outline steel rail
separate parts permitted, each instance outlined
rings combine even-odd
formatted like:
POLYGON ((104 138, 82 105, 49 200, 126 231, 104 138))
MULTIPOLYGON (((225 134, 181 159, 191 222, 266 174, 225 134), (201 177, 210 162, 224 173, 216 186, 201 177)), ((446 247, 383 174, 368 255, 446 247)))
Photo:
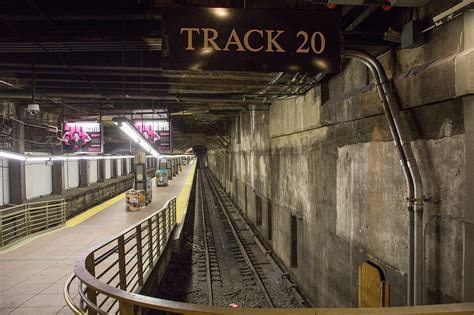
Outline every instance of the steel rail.
POLYGON ((233 221, 230 216, 227 208, 224 204, 220 195, 217 190, 215 183, 206 170, 204 172, 212 190, 217 198, 220 206, 223 210, 224 215, 229 223, 232 233, 241 252, 248 266, 251 270, 255 279, 257 284, 261 290, 269 307, 275 307, 272 300, 262 280, 250 258, 248 253, 243 244, 243 243, 238 234, 233 221))
MULTIPOLYGON (((233 206, 237 211, 242 219, 247 229, 252 236, 256 244, 264 254, 267 259, 272 265, 277 270, 282 273, 282 279, 293 294, 296 299, 302 307, 313 307, 311 303, 304 296, 298 289, 299 286, 292 281, 290 275, 286 272, 284 268, 278 260, 273 257, 272 252, 262 241, 258 232, 252 225, 248 219, 242 212, 239 207, 233 199, 226 193, 226 195, 233 206)), ((214 173, 209 169, 210 173, 215 177, 216 177, 214 173)))
POLYGON ((198 181, 200 184, 200 188, 199 192, 200 198, 200 207, 203 227, 204 237, 203 236, 205 248, 206 268, 206 274, 208 290, 209 305, 213 306, 214 304, 213 290, 211 274, 211 269, 209 249, 208 242, 208 233, 206 223, 206 219, 204 207, 203 183, 203 179, 198 172, 198 181))

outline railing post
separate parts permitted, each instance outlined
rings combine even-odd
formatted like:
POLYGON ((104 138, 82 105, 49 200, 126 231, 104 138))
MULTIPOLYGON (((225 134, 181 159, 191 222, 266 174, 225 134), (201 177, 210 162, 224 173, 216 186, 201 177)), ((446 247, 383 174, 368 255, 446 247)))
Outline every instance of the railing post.
POLYGON ((27 236, 31 234, 30 217, 29 212, 29 208, 27 205, 25 208, 24 218, 26 227, 26 234, 27 236))
POLYGON ((165 211, 161 211, 156 214, 156 221, 158 225, 158 233, 157 237, 158 243, 158 250, 160 253, 161 255, 161 249, 163 246, 163 240, 162 236, 163 232, 165 226, 164 225, 163 219, 161 214, 164 213, 165 213, 165 211))
POLYGON ((148 228, 148 245, 149 257, 148 255, 149 261, 149 265, 150 271, 153 267, 153 247, 152 228, 152 220, 151 218, 147 220, 148 228))
POLYGON ((177 211, 176 206, 176 196, 173 200, 173 212, 174 220, 174 224, 176 224, 177 211))
POLYGON ((134 313, 134 308, 133 304, 131 304, 121 300, 119 300, 119 310, 121 315, 133 315, 134 313))
POLYGON ((46 210, 45 208, 46 212, 45 210, 46 214, 46 228, 49 228, 49 202, 46 202, 46 208, 45 206, 46 210))
POLYGON ((62 223, 65 223, 67 218, 66 207, 67 204, 65 200, 63 198, 62 201, 62 214, 63 218, 62 219, 62 223))
POLYGON ((4 212, 0 211, 0 247, 3 247, 4 243, 3 245, 3 213, 4 212))
POLYGON ((161 225, 159 238, 160 242, 160 251, 163 242, 166 237, 167 233, 166 220, 166 210, 164 211, 162 211, 158 214, 161 214, 161 221, 159 226, 161 225))
POLYGON ((120 289, 125 290, 127 290, 126 268, 125 249, 125 243, 124 236, 123 234, 118 237, 118 255, 119 273, 120 289))
MULTIPOLYGON (((94 254, 93 252, 86 258, 85 265, 87 270, 91 275, 95 277, 95 269, 94 254)), ((86 291, 87 297, 94 305, 97 305, 97 295, 96 291, 88 287, 86 287, 86 291)), ((97 313, 91 308, 88 309, 88 314, 92 315, 96 315, 97 313)))
POLYGON ((142 233, 141 224, 136 227, 136 237, 137 255, 137 259, 138 279, 138 283, 141 288, 143 285, 143 264, 142 243, 142 233))

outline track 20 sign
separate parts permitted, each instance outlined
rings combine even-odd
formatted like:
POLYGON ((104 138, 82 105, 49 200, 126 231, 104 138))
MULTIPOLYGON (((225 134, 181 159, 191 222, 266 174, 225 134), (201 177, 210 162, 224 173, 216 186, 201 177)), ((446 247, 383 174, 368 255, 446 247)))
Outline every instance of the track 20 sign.
POLYGON ((240 71, 333 72, 337 72, 340 68, 340 25, 338 13, 330 12, 247 10, 215 8, 207 9, 169 9, 164 12, 163 28, 164 48, 162 62, 163 69, 176 70, 209 70, 240 71))

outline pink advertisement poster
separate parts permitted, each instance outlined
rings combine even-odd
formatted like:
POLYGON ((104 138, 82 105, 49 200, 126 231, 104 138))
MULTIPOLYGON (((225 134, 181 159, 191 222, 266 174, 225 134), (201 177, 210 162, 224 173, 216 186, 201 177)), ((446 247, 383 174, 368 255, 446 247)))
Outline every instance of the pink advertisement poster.
POLYGON ((167 152, 171 151, 171 126, 169 120, 151 120, 149 121, 134 121, 134 125, 137 130, 160 152, 167 152))
POLYGON ((63 149, 65 153, 102 153, 103 149, 102 133, 101 123, 96 121, 78 121, 74 122, 64 122, 63 127, 63 149))

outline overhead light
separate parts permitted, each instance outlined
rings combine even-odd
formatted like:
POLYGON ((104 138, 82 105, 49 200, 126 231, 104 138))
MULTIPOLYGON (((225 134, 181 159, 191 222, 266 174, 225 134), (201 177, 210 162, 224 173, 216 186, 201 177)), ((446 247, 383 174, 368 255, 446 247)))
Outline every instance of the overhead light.
POLYGON ((134 158, 133 155, 92 155, 47 155, 39 156, 25 155, 7 151, 0 150, 0 157, 15 160, 30 162, 36 162, 59 161, 89 160, 112 159, 121 159, 134 158))
POLYGON ((1 84, 11 87, 15 87, 15 85, 6 81, 2 80, 0 80, 0 84, 1 84))
POLYGON ((150 50, 161 50, 162 46, 162 39, 157 37, 147 37, 149 38, 144 38, 144 39, 148 46, 150 50))
POLYGON ((7 158, 7 159, 11 159, 15 160, 24 161, 26 160, 25 156, 16 153, 4 151, 0 151, 0 157, 7 158))
POLYGON ((161 155, 140 133, 133 125, 132 121, 124 117, 116 117, 112 119, 114 123, 119 126, 120 129, 136 143, 140 145, 146 152, 157 158, 161 155))
POLYGON ((216 17, 223 18, 227 18, 229 15, 230 11, 228 9, 224 8, 214 8, 213 7, 212 12, 216 17))
POLYGON ((384 40, 396 43, 401 43, 401 33, 397 31, 392 28, 390 28, 384 33, 383 38, 384 40))

